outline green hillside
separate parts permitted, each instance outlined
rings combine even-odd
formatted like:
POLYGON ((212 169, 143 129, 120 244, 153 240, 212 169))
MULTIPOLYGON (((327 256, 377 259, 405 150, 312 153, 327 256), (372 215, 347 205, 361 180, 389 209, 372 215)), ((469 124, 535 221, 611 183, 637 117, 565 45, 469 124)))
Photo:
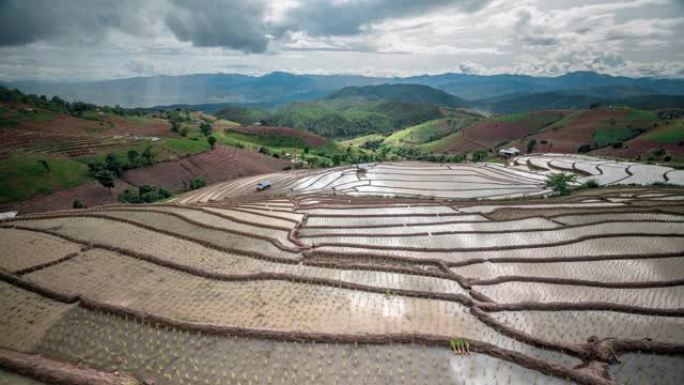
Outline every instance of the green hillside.
POLYGON ((394 131, 444 117, 443 107, 457 107, 466 104, 463 100, 450 94, 427 86, 404 84, 357 87, 346 87, 324 99, 306 102, 297 102, 270 111, 232 106, 220 110, 216 116, 243 124, 251 124, 258 121, 265 125, 300 128, 328 138, 350 138, 371 134, 387 135, 394 131))
MULTIPOLYGON (((322 100, 320 101, 295 103, 273 111, 261 119, 262 123, 269 126, 278 126, 300 128, 328 138, 349 138, 373 133, 380 134, 388 134, 392 131, 441 117, 439 105, 415 104, 393 101, 383 101, 367 102, 348 100, 322 100)), ((219 116, 227 119, 236 120, 235 116, 220 111, 219 116)))
POLYGON ((481 116, 465 111, 455 110, 449 112, 449 116, 445 118, 430 121, 414 126, 397 131, 385 139, 385 143, 393 145, 399 145, 403 144, 412 145, 420 145, 435 141, 449 135, 459 131, 471 125, 481 119, 481 116))
POLYGON ((384 84, 384 85, 356 87, 358 86, 346 87, 330 95, 326 100, 346 100, 369 101, 385 100, 416 104, 431 104, 449 107, 462 107, 467 105, 468 103, 462 99, 438 89, 423 85, 411 84, 384 84))

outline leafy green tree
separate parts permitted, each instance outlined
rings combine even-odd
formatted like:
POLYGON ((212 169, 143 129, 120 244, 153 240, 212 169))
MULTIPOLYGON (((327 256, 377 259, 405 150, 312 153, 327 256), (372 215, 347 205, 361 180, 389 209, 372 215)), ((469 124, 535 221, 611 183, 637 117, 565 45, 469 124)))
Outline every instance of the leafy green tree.
POLYGON ((120 176, 123 170, 123 166, 119 161, 114 154, 108 154, 105 159, 105 168, 111 172, 116 176, 120 176))
POLYGON ((111 195, 111 190, 115 185, 115 176, 110 170, 103 169, 96 172, 94 176, 97 181, 104 187, 107 189, 111 195))
POLYGON ((569 184, 576 182, 576 176, 572 174, 560 173, 555 173, 547 176, 546 186, 551 188, 554 191, 561 195, 566 195, 569 191, 569 184))
POLYGON ((214 150, 217 140, 214 136, 209 136, 207 139, 208 142, 212 150, 213 148, 214 150))
POLYGON ((147 165, 152 165, 154 162, 156 155, 152 150, 152 149, 151 145, 145 149, 141 155, 147 165))
POLYGON ((479 151, 475 151, 472 156, 472 160, 475 162, 479 162, 484 160, 487 156, 487 151, 481 150, 477 150, 479 151))
POLYGON ((533 152, 537 144, 537 142, 535 138, 532 138, 527 144, 527 152, 528 154, 533 152))
POLYGON ((140 154, 134 149, 132 149, 127 152, 127 156, 129 163, 129 164, 133 165, 137 164, 138 158, 140 154))
POLYGON ((210 135, 212 131, 212 127, 209 123, 203 122, 200 125, 200 129, 201 133, 205 136, 209 136, 210 135))

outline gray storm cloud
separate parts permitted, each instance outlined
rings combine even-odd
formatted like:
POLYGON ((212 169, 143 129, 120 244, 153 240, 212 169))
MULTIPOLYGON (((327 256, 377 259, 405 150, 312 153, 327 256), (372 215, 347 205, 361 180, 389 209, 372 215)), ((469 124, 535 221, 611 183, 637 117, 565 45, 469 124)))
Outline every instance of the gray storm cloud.
POLYGON ((447 6, 455 6, 464 11, 476 10, 488 2, 481 0, 428 0, 424 1, 394 0, 352 0, 344 2, 334 2, 327 0, 313 0, 303 1, 285 14, 283 19, 277 22, 266 23, 266 14, 269 4, 266 0, 155 0, 142 2, 131 0, 106 1, 102 0, 0 0, 0 46, 23 45, 44 40, 64 39, 73 41, 98 39, 110 31, 116 30, 133 35, 143 34, 151 26, 161 21, 178 40, 190 42, 196 47, 224 47, 252 53, 260 53, 266 51, 270 36, 281 36, 288 31, 302 31, 316 36, 348 35, 360 32, 362 26, 371 22, 397 17, 403 17, 423 13, 447 6))
POLYGON ((177 7, 166 16, 166 23, 174 34, 179 40, 192 42, 197 47, 224 47, 233 48, 249 52, 264 52, 268 43, 267 36, 269 32, 264 20, 266 5, 263 1, 217 0, 173 0, 172 3, 177 7))
POLYGON ((0 80, 98 78, 232 71, 254 74, 276 70, 315 73, 357 73, 396 76, 429 72, 518 73, 551 75, 574 71, 591 70, 632 76, 642 74, 679 77, 684 71, 682 34, 684 30, 684 8, 680 0, 247 0, 0 0, 0 80))
MULTIPOLYGON (((23 45, 43 40, 66 39, 77 41, 85 41, 99 38, 109 30, 117 30, 131 34, 140 34, 146 27, 146 22, 143 18, 144 14, 139 11, 139 2, 132 0, 105 1, 101 0, 0 0, 0 46, 23 45)), ((153 1, 149 5, 157 2, 153 1)))

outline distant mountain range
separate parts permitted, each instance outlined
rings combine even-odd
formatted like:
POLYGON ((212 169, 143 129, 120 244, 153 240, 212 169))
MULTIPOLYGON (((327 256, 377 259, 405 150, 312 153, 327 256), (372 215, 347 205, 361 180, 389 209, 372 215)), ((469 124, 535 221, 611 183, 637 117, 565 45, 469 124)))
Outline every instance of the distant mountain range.
POLYGON ((550 109, 582 109, 592 105, 617 106, 645 109, 684 108, 684 95, 670 95, 658 94, 644 89, 620 86, 592 88, 580 90, 558 91, 524 94, 511 94, 472 102, 471 107, 500 114, 505 114, 550 109))
MULTIPOLYGON (((507 99, 536 94, 556 93, 565 98, 579 96, 598 99, 612 99, 638 97, 649 95, 684 95, 684 79, 639 78, 617 77, 589 72, 577 72, 555 77, 535 77, 523 75, 497 75, 487 76, 449 73, 440 75, 426 75, 401 78, 387 78, 350 75, 298 75, 282 72, 275 72, 260 76, 253 76, 230 74, 205 74, 174 76, 159 76, 89 82, 43 82, 29 81, 7 82, 5 86, 19 89, 27 93, 42 94, 49 96, 56 95, 69 100, 79 100, 104 105, 120 105, 124 107, 149 107, 180 104, 185 105, 210 104, 242 104, 264 107, 275 107, 292 102, 324 98, 346 87, 358 87, 387 84, 416 84, 429 86, 466 100, 472 105, 496 105, 507 99)), ((344 92, 355 92, 349 89, 344 92)))

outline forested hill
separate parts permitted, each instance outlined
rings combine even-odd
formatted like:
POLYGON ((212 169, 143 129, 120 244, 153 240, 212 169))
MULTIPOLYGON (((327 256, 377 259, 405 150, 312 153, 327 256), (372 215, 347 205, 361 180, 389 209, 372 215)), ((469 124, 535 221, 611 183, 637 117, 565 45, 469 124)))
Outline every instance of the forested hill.
POLYGON ((384 85, 356 87, 356 86, 346 87, 332 94, 326 98, 327 100, 372 101, 383 100, 422 104, 431 104, 440 106, 457 107, 463 107, 469 104, 467 101, 448 93, 428 86, 416 84, 382 84, 384 85))

